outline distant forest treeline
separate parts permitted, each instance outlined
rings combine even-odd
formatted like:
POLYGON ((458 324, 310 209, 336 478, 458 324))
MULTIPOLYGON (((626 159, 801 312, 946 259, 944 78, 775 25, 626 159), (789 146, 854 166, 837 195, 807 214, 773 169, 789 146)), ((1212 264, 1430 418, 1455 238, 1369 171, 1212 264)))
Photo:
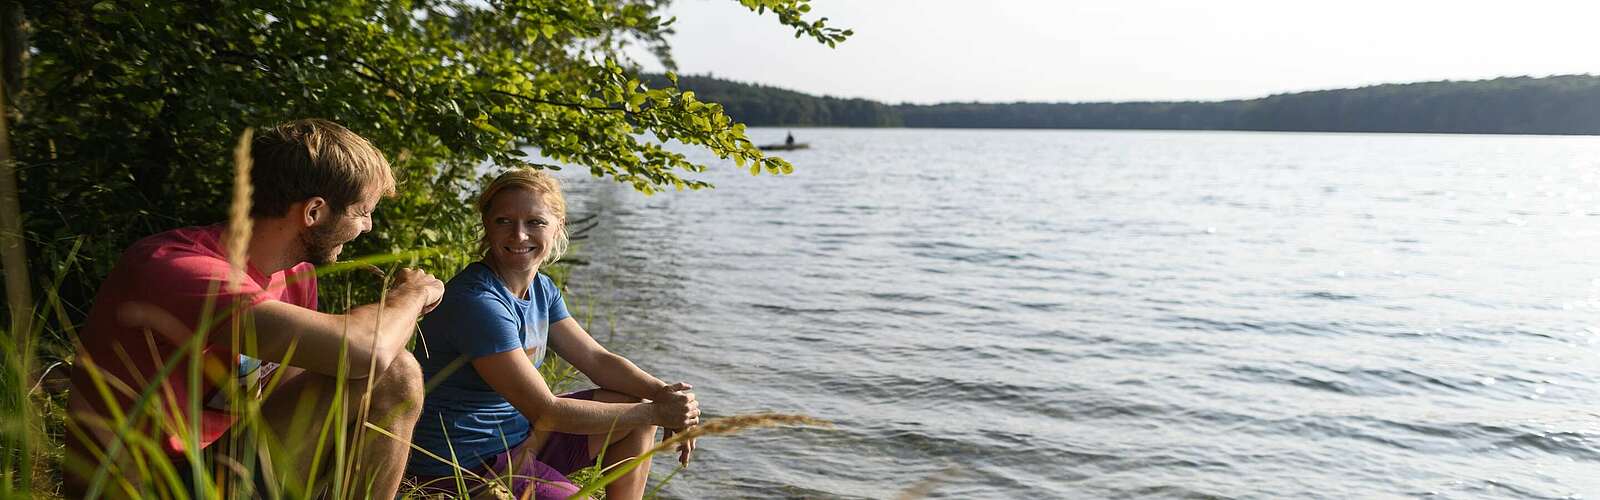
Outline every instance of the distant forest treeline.
MULTIPOLYGON (((680 76, 680 88, 694 91, 701 99, 722 104, 729 115, 752 126, 828 126, 865 127, 1127 129, 1232 130, 1368 132, 1564 134, 1600 134, 1600 77, 1585 75, 1540 77, 1511 77, 1477 81, 1440 81, 1282 94, 1257 99, 1201 102, 1035 103, 949 103, 929 105, 904 104, 892 105, 869 100, 821 97, 763 85, 734 82, 707 76, 680 76)), ((665 79, 657 77, 653 85, 666 85, 665 79)))

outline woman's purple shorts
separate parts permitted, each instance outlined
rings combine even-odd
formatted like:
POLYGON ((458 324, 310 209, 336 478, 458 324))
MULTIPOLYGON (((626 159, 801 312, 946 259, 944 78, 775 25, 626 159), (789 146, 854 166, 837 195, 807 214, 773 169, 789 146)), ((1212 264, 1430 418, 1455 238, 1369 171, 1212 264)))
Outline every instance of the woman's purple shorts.
MULTIPOLYGON (((578 492, 578 488, 567 479, 566 475, 595 463, 595 458, 589 454, 589 435, 552 432, 538 450, 531 450, 534 440, 532 435, 519 444, 472 469, 472 474, 505 484, 505 480, 497 480, 510 472, 512 493, 517 498, 524 498, 525 493, 531 488, 534 495, 528 498, 545 499, 565 499, 578 492)), ((453 476, 416 476, 411 479, 424 487, 422 493, 441 493, 452 495, 457 493, 453 476)), ((486 486, 481 482, 475 482, 471 475, 463 474, 468 480, 467 489, 476 497, 486 486)), ((593 400, 594 389, 560 395, 559 397, 593 400)))

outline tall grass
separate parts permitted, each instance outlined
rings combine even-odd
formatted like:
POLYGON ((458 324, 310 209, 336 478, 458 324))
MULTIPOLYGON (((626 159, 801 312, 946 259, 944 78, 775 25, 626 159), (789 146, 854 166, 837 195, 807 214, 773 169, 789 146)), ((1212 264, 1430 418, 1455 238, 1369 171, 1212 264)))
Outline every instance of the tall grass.
MULTIPOLYGON (((60 498, 63 467, 76 467, 90 479, 88 497, 195 498, 215 499, 329 496, 336 498, 366 498, 372 485, 355 480, 365 473, 355 467, 364 445, 374 439, 395 439, 394 433, 375 425, 342 425, 367 420, 374 366, 339 366, 332 408, 321 413, 302 403, 284 435, 275 435, 263 420, 261 402, 284 382, 285 370, 279 370, 250 393, 239 392, 234 383, 216 383, 227 394, 236 421, 224 440, 204 451, 199 445, 201 392, 191 389, 186 398, 177 398, 158 383, 174 372, 182 375, 192 389, 204 379, 227 382, 234 368, 204 362, 202 343, 225 334, 236 358, 240 351, 254 352, 258 337, 253 325, 231 310, 210 305, 188 338, 142 387, 104 377, 94 366, 127 361, 126 354, 115 360, 76 359, 62 351, 58 357, 86 368, 93 386, 73 388, 106 403, 110 414, 80 429, 65 417, 63 392, 44 390, 44 372, 36 369, 39 341, 46 333, 77 342, 76 326, 56 290, 71 271, 83 239, 78 238, 64 260, 54 266, 55 276, 39 309, 10 312, 33 320, 30 328, 0 328, 0 346, 16 346, 0 352, 0 490, 0 498, 60 498), (62 442, 67 434, 107 436, 109 440, 91 439, 90 460, 82 464, 65 461, 62 442), (289 463, 289 453, 309 453, 326 458, 302 478, 287 470, 274 470, 274 464, 289 463), (182 437, 185 452, 173 457, 162 449, 164 434, 182 437), (367 371, 366 382, 349 383, 351 370, 367 371), (268 476, 266 491, 255 491, 254 476, 268 476), (350 390, 362 395, 354 407, 342 403, 350 390), (134 401, 125 412, 117 402, 118 395, 134 401), (180 422, 171 415, 190 415, 180 422)), ((315 273, 324 290, 341 290, 345 310, 389 284, 352 271, 378 266, 423 266, 450 275, 475 259, 476 221, 456 221, 441 227, 457 245, 375 255, 319 268, 315 273)), ((699 428, 677 434, 643 456, 603 469, 597 466, 575 475, 586 495, 596 493, 656 453, 683 440, 770 425, 818 425, 820 421, 793 415, 750 415, 710 421, 699 428)), ((249 241, 249 131, 245 132, 235 153, 236 173, 226 243, 235 278, 244 276, 244 249, 249 241)), ((576 370, 553 355, 540 369, 553 390, 564 390, 579 378, 576 370)), ((181 324, 160 310, 128 310, 130 317, 155 325, 181 324)), ((453 479, 462 491, 467 479, 481 480, 459 466, 453 479)), ((401 489, 403 498, 424 498, 416 484, 401 489)), ((290 346, 283 365, 292 365, 295 347, 290 346)), ((554 273, 564 282, 568 270, 558 266, 554 273)), ((592 302, 584 322, 594 323, 592 302)), ((428 382, 430 390, 445 373, 428 382)))

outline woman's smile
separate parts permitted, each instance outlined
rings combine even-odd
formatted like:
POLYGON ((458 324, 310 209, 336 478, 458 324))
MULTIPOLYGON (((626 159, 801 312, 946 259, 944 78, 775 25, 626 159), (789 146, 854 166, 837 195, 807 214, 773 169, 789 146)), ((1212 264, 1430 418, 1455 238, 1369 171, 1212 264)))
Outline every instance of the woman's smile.
POLYGON ((527 189, 513 188, 502 191, 494 196, 485 220, 488 240, 494 243, 494 256, 504 267, 529 271, 535 270, 548 255, 551 244, 555 241, 561 222, 559 215, 548 206, 542 196, 527 189))

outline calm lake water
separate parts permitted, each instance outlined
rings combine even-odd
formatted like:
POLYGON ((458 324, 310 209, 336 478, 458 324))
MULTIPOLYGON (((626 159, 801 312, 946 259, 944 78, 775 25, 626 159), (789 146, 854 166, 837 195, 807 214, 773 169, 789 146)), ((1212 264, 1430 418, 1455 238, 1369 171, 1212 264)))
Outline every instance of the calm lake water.
MULTIPOLYGON (((1205 132, 794 129, 813 149, 784 154, 797 166, 793 176, 754 176, 700 153, 716 190, 644 196, 575 168, 564 172, 574 217, 598 213, 600 222, 580 247, 568 302, 594 313, 593 333, 664 379, 691 381, 710 416, 766 411, 802 413, 832 420, 834 429, 767 429, 703 441, 696 461, 665 488, 665 496, 681 498, 891 498, 924 478, 937 478, 931 498, 1286 497, 1600 498, 1600 144, 1600 138, 1205 132)), ((781 142, 784 129, 753 129, 757 142, 781 142)), ((673 463, 657 460, 658 478, 673 463)))

